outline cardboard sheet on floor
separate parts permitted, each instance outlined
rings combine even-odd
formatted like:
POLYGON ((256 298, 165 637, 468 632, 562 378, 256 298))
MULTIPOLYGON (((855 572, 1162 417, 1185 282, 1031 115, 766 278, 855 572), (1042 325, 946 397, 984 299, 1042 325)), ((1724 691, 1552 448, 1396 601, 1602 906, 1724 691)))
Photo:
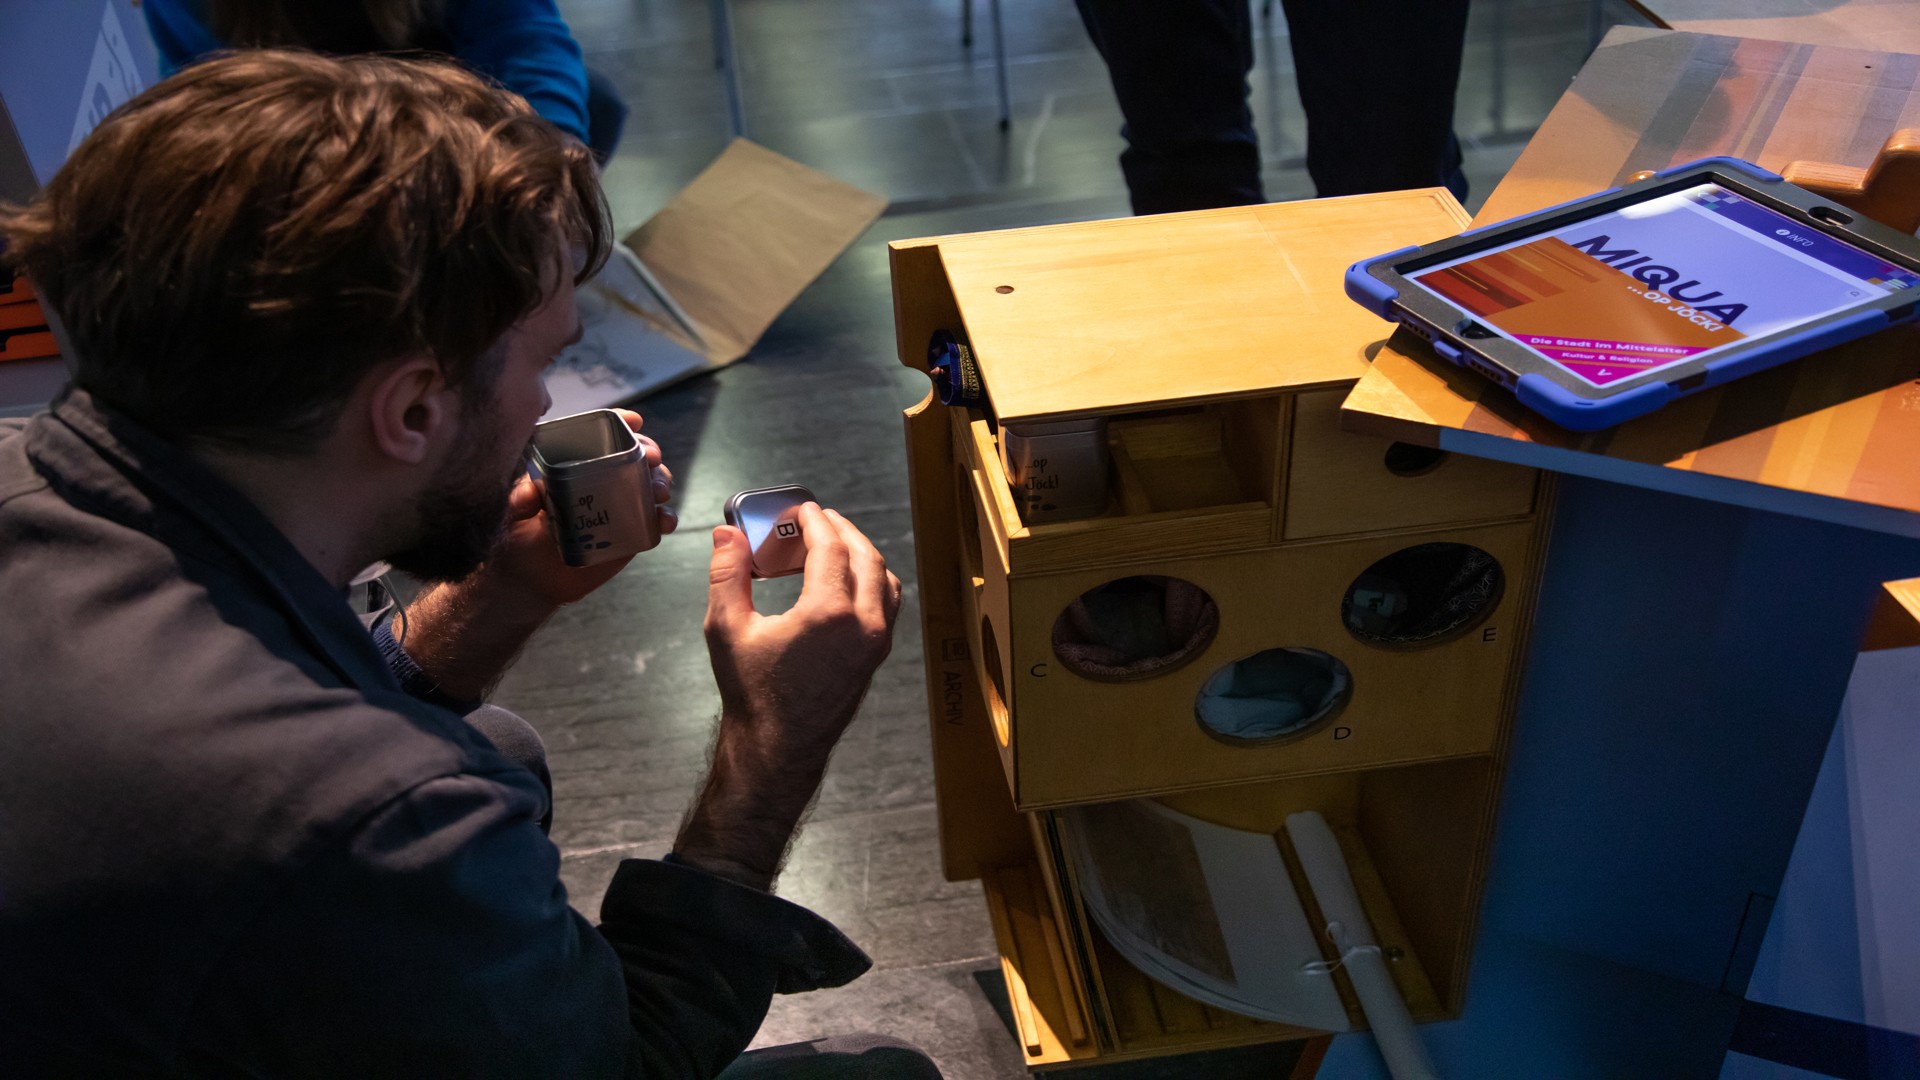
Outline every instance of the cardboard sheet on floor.
POLYGON ((579 291, 584 338, 562 354, 547 380, 554 402, 549 417, 631 400, 696 373, 717 369, 743 357, 787 306, 880 216, 886 200, 742 139, 736 139, 692 182, 624 241, 631 254, 617 252, 600 274, 579 291))

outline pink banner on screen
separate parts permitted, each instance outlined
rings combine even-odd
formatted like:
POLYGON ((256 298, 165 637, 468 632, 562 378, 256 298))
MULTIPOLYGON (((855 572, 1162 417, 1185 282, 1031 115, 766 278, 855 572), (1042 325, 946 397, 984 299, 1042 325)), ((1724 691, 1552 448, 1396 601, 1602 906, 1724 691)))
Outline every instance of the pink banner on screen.
POLYGON ((1596 385, 1606 385, 1649 369, 1666 365, 1704 351, 1705 347, 1617 341, 1594 338, 1572 338, 1541 335, 1517 335, 1518 340, 1571 369, 1596 385))

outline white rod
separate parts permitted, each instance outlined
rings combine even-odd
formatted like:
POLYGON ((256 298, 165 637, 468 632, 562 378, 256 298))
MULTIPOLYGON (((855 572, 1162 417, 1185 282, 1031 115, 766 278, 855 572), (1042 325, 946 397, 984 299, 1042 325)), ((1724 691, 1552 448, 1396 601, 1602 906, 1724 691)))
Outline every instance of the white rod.
POLYGON ((1286 827, 1327 925, 1328 932, 1347 971, 1386 1065, 1393 1080, 1438 1080, 1408 1010, 1377 947, 1336 838, 1320 813, 1310 811, 1289 815, 1286 827))

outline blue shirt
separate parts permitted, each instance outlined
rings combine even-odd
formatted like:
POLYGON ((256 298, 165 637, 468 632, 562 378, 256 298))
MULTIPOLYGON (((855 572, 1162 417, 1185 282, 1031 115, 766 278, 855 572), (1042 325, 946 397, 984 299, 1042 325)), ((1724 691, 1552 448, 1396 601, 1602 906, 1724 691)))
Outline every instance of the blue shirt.
MULTIPOLYGON (((583 142, 588 138, 587 79, 581 50, 552 0, 448 0, 440 29, 457 59, 526 99, 537 113, 583 142)), ((142 7, 160 58, 162 76, 168 76, 199 59, 228 47, 209 28, 203 0, 145 0, 142 7)))

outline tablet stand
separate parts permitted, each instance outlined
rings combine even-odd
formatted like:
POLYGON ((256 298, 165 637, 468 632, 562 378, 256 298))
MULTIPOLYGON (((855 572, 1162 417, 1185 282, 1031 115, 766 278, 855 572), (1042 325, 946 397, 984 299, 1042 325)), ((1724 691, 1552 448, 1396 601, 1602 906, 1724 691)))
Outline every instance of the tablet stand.
POLYGON ((1920 228, 1920 127, 1897 130, 1886 140, 1872 165, 1864 169, 1819 162, 1794 161, 1782 173, 1784 179, 1910 235, 1920 228))
MULTIPOLYGON (((1910 235, 1920 228, 1920 128, 1900 129, 1888 137, 1871 166, 1860 168, 1821 162, 1798 160, 1788 164, 1781 174, 1783 179, 1910 235)), ((1631 174, 1628 182, 1637 182, 1655 175, 1650 169, 1631 174)))

